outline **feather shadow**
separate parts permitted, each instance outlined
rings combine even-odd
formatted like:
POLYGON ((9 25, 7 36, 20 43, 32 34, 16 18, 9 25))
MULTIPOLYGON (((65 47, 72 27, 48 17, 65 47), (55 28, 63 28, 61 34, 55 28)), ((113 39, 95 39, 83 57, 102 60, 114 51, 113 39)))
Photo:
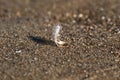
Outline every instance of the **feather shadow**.
POLYGON ((29 39, 35 42, 43 45, 47 45, 56 46, 56 45, 52 40, 48 40, 44 38, 33 36, 28 36, 29 39))

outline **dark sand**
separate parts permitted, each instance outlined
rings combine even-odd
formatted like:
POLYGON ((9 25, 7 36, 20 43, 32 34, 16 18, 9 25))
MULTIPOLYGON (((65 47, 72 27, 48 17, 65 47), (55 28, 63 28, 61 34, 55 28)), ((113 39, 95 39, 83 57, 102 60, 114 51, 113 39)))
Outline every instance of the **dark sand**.
POLYGON ((0 0, 0 80, 120 80, 120 0, 0 0), (61 33, 61 40, 62 40, 68 43, 68 45, 63 47, 59 47, 54 44, 52 33, 52 29, 54 25, 59 24, 63 25, 63 29, 61 33))

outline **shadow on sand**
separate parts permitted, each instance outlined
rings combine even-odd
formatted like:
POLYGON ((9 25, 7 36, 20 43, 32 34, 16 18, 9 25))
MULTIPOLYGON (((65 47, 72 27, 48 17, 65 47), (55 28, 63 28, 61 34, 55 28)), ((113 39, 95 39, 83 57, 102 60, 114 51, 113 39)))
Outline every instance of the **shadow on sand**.
POLYGON ((48 45, 55 46, 57 45, 53 42, 55 41, 48 40, 44 38, 33 36, 28 36, 29 39, 35 42, 43 45, 48 45))

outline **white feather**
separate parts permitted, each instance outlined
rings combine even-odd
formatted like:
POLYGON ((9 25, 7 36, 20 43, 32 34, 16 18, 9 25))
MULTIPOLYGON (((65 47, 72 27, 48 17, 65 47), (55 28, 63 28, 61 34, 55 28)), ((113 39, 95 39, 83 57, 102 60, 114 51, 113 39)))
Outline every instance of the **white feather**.
POLYGON ((54 29, 53 33, 55 42, 59 40, 60 32, 60 31, 62 28, 62 26, 58 25, 56 26, 54 26, 53 31, 54 29))
POLYGON ((57 45, 61 45, 65 44, 65 42, 60 40, 60 30, 62 30, 62 26, 58 24, 59 25, 54 26, 53 29, 54 31, 53 32, 54 40, 57 45))

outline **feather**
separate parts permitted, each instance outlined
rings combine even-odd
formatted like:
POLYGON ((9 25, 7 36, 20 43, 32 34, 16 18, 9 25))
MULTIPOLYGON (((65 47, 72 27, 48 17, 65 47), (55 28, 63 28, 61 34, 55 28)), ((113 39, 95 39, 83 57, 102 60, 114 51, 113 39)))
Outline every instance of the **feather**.
POLYGON ((62 45, 66 44, 65 43, 65 42, 60 40, 60 31, 62 30, 62 26, 58 24, 59 25, 54 26, 53 29, 54 42, 55 42, 57 46, 62 45))

